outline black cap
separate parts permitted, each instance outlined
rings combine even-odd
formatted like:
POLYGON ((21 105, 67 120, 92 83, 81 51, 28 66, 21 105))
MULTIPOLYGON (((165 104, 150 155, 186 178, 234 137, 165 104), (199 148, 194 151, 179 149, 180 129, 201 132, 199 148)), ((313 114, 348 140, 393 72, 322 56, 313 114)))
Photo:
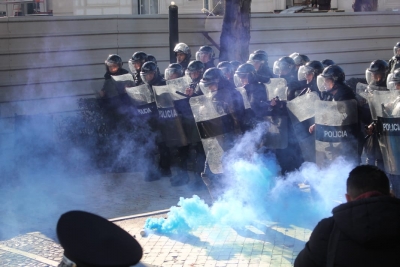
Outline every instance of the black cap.
POLYGON ((142 257, 143 251, 139 243, 127 232, 118 226, 104 218, 97 215, 82 211, 70 211, 61 216, 57 224, 57 235, 61 245, 64 249, 64 256, 78 265, 76 266, 95 267, 99 266, 104 267, 126 267, 134 265, 138 263, 142 257))

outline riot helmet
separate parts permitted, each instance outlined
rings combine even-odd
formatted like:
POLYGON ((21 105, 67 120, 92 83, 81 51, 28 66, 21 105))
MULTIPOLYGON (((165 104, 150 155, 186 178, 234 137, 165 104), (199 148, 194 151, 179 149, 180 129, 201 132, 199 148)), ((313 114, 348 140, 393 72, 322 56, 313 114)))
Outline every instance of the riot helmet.
POLYGON ((281 57, 281 58, 274 62, 273 68, 273 72, 275 75, 282 76, 288 75, 290 73, 294 70, 296 65, 295 64, 294 60, 290 57, 286 56, 285 57, 281 57))
POLYGON ((388 75, 387 82, 387 88, 390 90, 400 90, 400 68, 399 68, 395 70, 394 71, 394 72, 388 75))
POLYGON ((386 78, 389 71, 389 67, 386 61, 382 60, 374 60, 366 70, 366 79, 368 84, 371 85, 382 86, 386 85, 386 78))
POLYGON ((157 66, 157 61, 155 57, 153 55, 149 54, 147 54, 147 58, 146 62, 151 61, 155 63, 157 66))
POLYGON ((200 81, 200 87, 203 91, 204 88, 206 90, 202 92, 205 94, 208 92, 214 92, 218 90, 218 85, 220 81, 220 80, 224 79, 223 74, 221 70, 215 67, 212 67, 205 71, 201 80, 200 81))
POLYGON ((307 83, 309 83, 313 80, 315 79, 316 80, 318 75, 321 74, 324 68, 322 63, 319 61, 309 61, 311 62, 307 62, 304 66, 300 66, 298 73, 298 81, 307 80, 307 83))
POLYGON ((143 82, 149 85, 151 85, 157 80, 158 76, 157 66, 154 62, 150 61, 146 62, 145 62, 142 67, 140 72, 140 76, 143 82))
POLYGON ((231 63, 227 61, 223 61, 219 63, 217 67, 218 68, 221 70, 225 78, 229 80, 232 80, 234 75, 235 70, 234 69, 231 63))
POLYGON ((213 60, 215 56, 213 49, 209 46, 207 45, 199 48, 199 49, 196 53, 196 60, 200 61, 205 64, 206 63, 213 60))
POLYGON ((268 55, 266 51, 262 50, 256 50, 252 53, 256 55, 261 55, 262 57, 262 62, 263 60, 266 64, 268 61, 268 55))
POLYGON ((320 75, 318 75, 317 80, 317 85, 320 91, 329 91, 333 89, 334 85, 339 84, 343 84, 345 80, 345 74, 342 68, 337 65, 333 65, 326 67, 320 75))
POLYGON ((132 73, 135 73, 140 72, 142 66, 147 60, 147 54, 142 51, 139 51, 134 53, 128 63, 129 63, 129 67, 132 73))
POLYGON ((329 59, 325 59, 321 61, 322 64, 324 68, 331 65, 335 65, 335 62, 333 60, 329 59))
POLYGON ((399 59, 400 59, 400 42, 398 42, 394 47, 393 52, 394 50, 394 56, 399 59))
POLYGON ((184 73, 183 72, 183 68, 180 64, 176 63, 173 63, 169 65, 165 70, 164 76, 166 80, 170 80, 182 77, 184 73))
POLYGON ((230 61, 231 64, 234 70, 235 71, 236 71, 238 67, 242 64, 240 61, 230 61))
POLYGON ((253 84, 257 82, 256 77, 256 71, 253 65, 249 63, 246 63, 239 66, 235 73, 234 78, 235 85, 238 87, 243 87, 247 85, 248 84, 253 84))
POLYGON ((186 75, 190 77, 190 79, 194 82, 196 82, 200 80, 203 74, 205 66, 204 65, 201 61, 199 61, 195 60, 190 62, 185 72, 186 75))
POLYGON ((304 65, 311 60, 306 56, 307 55, 296 53, 294 53, 290 55, 291 59, 292 57, 295 63, 297 69, 298 68, 303 65, 304 65))
POLYGON ((268 62, 268 57, 265 51, 261 50, 257 50, 253 53, 249 55, 249 60, 246 62, 251 64, 255 67, 256 71, 258 71, 262 65, 268 62), (258 51, 258 53, 256 53, 256 51, 258 51), (261 51, 263 52, 260 52, 261 51))
POLYGON ((115 54, 110 54, 105 61, 105 63, 106 71, 111 73, 111 74, 115 73, 121 68, 122 68, 123 63, 121 58, 119 55, 115 54))
POLYGON ((191 51, 188 45, 184 43, 179 43, 175 46, 174 51, 177 61, 177 63, 188 62, 190 62, 191 55, 191 51))

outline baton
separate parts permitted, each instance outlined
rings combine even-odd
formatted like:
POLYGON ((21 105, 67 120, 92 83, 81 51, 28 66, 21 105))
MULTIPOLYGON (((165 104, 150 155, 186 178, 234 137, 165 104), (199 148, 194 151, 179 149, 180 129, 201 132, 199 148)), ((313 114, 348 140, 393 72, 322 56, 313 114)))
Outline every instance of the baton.
MULTIPOLYGON (((372 136, 370 135, 366 135, 364 138, 364 140, 366 140, 372 136)), ((363 127, 367 130, 368 130, 368 126, 366 125, 363 127)))
MULTIPOLYGON (((186 98, 191 97, 187 95, 178 91, 175 92, 175 93, 182 96, 186 97, 188 97, 186 98)), ((192 96, 199 96, 196 94, 194 92, 192 96)))

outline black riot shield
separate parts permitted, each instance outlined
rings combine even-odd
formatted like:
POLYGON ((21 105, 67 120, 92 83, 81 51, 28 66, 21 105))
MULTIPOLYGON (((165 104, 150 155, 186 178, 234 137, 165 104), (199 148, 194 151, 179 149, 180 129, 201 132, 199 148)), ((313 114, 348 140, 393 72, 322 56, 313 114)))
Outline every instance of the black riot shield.
POLYGON ((355 100, 348 100, 346 101, 319 101, 315 103, 315 110, 317 110, 315 117, 316 163, 320 166, 324 166, 340 156, 342 156, 355 163, 358 164, 358 140, 357 140, 360 129, 358 122, 357 103, 355 100))
POLYGON ((123 94, 127 93, 126 92, 125 88, 129 87, 133 87, 135 84, 134 80, 132 75, 128 73, 128 74, 121 75, 115 76, 111 76, 115 87, 119 95, 123 94))
POLYGON ((186 88, 188 88, 190 83, 187 77, 182 77, 175 79, 167 81, 167 84, 170 89, 170 91, 174 106, 177 113, 179 114, 188 144, 193 144, 201 141, 199 134, 189 102, 189 97, 185 95, 186 88))
POLYGON ((222 161, 224 153, 233 147, 235 133, 235 125, 231 114, 225 112, 223 105, 223 102, 212 101, 212 98, 204 95, 200 96, 192 97, 189 102, 193 113, 205 152, 208 164, 212 173, 217 174, 223 173, 222 161))
POLYGON ((315 134, 310 134, 309 130, 310 126, 315 123, 315 102, 321 101, 317 93, 311 92, 295 98, 287 103, 288 114, 293 126, 294 134, 298 141, 303 157, 304 161, 309 162, 315 162, 315 134))
POLYGON ((372 98, 371 96, 369 103, 371 108, 371 114, 374 120, 376 120, 376 125, 379 143, 383 158, 384 166, 387 173, 394 175, 400 175, 400 98, 400 91, 390 91, 388 92, 375 92, 372 98))
POLYGON ((163 137, 163 139, 168 147, 179 147, 187 145, 187 141, 185 133, 182 126, 181 117, 176 110, 174 104, 173 98, 168 85, 164 86, 153 86, 156 101, 159 114, 158 121, 158 127, 163 137))
MULTIPOLYGON (((271 109, 270 116, 265 116, 264 119, 268 122, 269 126, 264 139, 263 144, 266 148, 271 149, 283 149, 287 148, 288 144, 288 121, 286 109, 286 104, 281 109, 279 103, 277 106, 271 109)), ((264 83, 267 93, 267 97, 269 101, 275 98, 279 101, 283 101, 286 102, 287 98, 287 84, 285 79, 281 78, 271 78, 269 83, 264 83)))

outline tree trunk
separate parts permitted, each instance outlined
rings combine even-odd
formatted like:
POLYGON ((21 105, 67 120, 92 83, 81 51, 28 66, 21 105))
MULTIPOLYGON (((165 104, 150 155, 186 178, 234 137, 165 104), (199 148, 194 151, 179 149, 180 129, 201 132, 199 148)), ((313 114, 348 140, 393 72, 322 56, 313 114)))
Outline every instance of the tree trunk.
POLYGON ((245 63, 248 60, 250 36, 250 22, 251 0, 225 0, 225 13, 223 21, 221 37, 220 38, 220 52, 219 61, 227 61, 238 60, 245 63))

